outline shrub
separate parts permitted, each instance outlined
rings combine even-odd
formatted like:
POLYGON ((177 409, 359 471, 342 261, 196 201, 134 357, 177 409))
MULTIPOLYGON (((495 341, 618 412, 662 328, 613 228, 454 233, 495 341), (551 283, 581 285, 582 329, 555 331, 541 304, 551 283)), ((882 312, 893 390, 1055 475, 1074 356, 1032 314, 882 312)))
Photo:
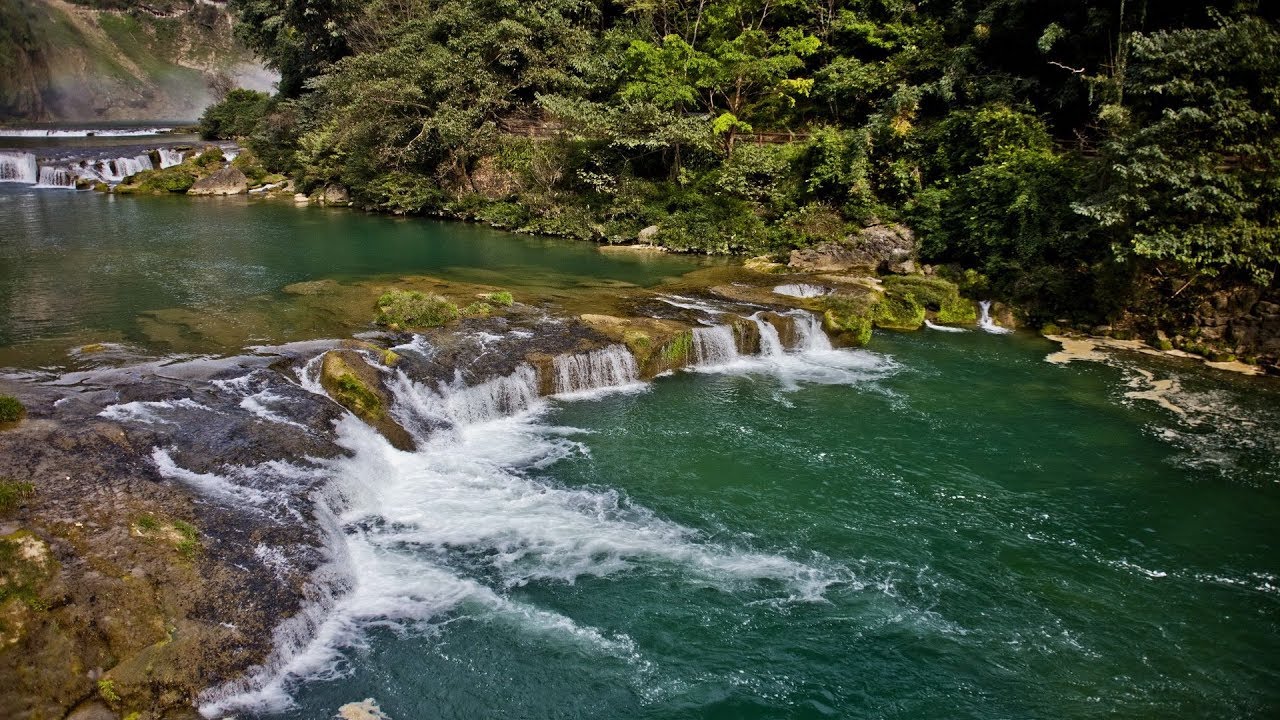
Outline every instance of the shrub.
POLYGON ((501 291, 487 294, 482 297, 485 302, 496 306, 509 307, 513 305, 514 301, 512 294, 508 291, 501 291))
POLYGON ((102 699, 106 701, 109 705, 114 705, 119 703, 121 699, 115 690, 113 680, 104 678, 97 681, 97 686, 98 692, 102 699))
POLYGON ((128 184, 116 187, 118 193, 149 193, 154 194, 177 193, 185 193, 194 183, 197 178, 196 173, 188 166, 181 165, 163 169, 144 171, 131 177, 128 184))
POLYGON ((376 320, 378 324, 403 328, 408 327, 438 327, 459 317, 459 308, 444 297, 433 294, 429 295, 416 291, 391 290, 383 294, 378 301, 378 314, 376 320))
POLYGON ((246 177, 251 185, 259 185, 263 183, 267 176, 267 171, 259 161, 256 155, 251 151, 245 150, 236 156, 231 164, 242 172, 246 177))
POLYGON ((468 317, 486 317, 493 311, 493 306, 488 303, 476 301, 472 303, 461 310, 462 315, 468 317))
POLYGON ((266 93, 240 88, 232 90, 220 101, 208 107, 203 114, 199 122, 199 130, 202 137, 209 140, 220 139, 231 139, 248 136, 255 130, 267 112, 270 102, 270 96, 266 93))
POLYGON ((4 395, 0 395, 0 423, 10 423, 22 420, 26 415, 26 408, 18 399, 12 396, 4 395))
POLYGON ((222 163, 225 157, 222 149, 217 147, 209 147, 202 152, 191 161, 198 167, 203 168, 208 168, 222 163))
POLYGON ((1056 336, 1061 334, 1061 328, 1055 324, 1049 323, 1042 326, 1040 329, 1041 334, 1045 336, 1056 336))

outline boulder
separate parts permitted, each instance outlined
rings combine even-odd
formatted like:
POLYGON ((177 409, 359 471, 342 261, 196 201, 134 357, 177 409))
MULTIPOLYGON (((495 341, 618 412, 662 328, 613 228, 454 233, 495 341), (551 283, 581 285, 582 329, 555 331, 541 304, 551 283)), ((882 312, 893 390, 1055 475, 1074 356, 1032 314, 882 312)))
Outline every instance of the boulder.
POLYGON ((208 176, 196 180, 187 193, 193 195, 234 195, 248 193, 248 181, 244 173, 234 166, 228 166, 208 176))
POLYGON ((868 227, 839 241, 827 241, 813 246, 792 251, 788 267, 801 272, 842 272, 859 271, 868 273, 883 271, 914 269, 914 263, 909 264, 916 250, 914 234, 909 228, 896 224, 881 224, 868 227))
POLYGON ((660 230, 659 226, 655 225, 651 225, 640 230, 637 235, 637 241, 641 244, 653 244, 660 230))
POLYGON ((342 185, 334 183, 330 183, 324 187, 320 197, 324 205, 348 205, 350 201, 349 191, 342 185))

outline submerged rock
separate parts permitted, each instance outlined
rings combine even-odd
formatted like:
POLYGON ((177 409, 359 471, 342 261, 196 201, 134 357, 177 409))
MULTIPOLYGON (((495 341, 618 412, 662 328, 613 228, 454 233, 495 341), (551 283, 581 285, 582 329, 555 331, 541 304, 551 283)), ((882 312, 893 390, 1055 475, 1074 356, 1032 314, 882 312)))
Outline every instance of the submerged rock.
POLYGON ((196 180, 187 193, 193 195, 232 195, 243 194, 248 191, 248 179, 240 169, 230 165, 208 176, 196 180))

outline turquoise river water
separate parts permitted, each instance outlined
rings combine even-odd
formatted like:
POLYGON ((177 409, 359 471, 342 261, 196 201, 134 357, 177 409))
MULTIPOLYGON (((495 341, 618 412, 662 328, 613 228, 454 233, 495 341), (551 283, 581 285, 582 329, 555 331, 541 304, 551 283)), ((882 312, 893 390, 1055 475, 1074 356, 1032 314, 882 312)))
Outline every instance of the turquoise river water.
MULTIPOLYGON (((461 425, 416 453, 399 452, 352 417, 339 422, 338 436, 351 453, 332 468, 353 501, 342 518, 353 587, 278 679, 221 707, 259 719, 332 717, 338 706, 372 697, 390 718, 1262 718, 1280 713, 1280 393, 1272 380, 1225 376, 1172 360, 1118 356, 1108 363, 1049 364, 1052 343, 1027 335, 926 332, 877 334, 867 349, 817 350, 735 360, 611 391, 538 401, 521 413, 461 425), (1166 407, 1128 393, 1147 388, 1139 368, 1175 382, 1166 407)), ((147 344, 142 315, 155 309, 274 301, 286 283, 424 272, 483 282, 573 286, 598 282, 650 285, 698 266, 688 258, 639 261, 600 253, 588 245, 516 237, 464 225, 398 220, 240 200, 132 199, 85 193, 9 189, 0 193, 7 234, 0 246, 0 364, 51 363, 51 350, 101 335, 147 344)))

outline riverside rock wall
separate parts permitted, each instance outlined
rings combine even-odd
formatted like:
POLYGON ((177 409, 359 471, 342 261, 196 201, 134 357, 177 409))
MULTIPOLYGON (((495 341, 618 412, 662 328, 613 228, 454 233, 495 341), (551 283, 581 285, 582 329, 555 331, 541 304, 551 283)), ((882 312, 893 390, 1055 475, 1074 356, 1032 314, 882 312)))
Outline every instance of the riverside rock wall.
POLYGON ((5 0, 0 6, 0 82, 0 123, 71 121, 194 120, 223 91, 238 86, 269 90, 276 77, 233 39, 230 14, 219 3, 182 0, 146 4, 134 2, 101 3, 96 8, 58 0, 5 0))

